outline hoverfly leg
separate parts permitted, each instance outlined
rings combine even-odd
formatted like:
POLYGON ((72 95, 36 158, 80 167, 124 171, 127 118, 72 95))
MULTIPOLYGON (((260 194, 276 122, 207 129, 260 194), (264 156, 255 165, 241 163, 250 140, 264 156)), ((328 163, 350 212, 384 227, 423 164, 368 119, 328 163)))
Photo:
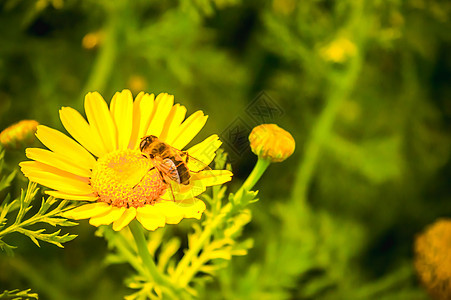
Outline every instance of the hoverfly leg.
POLYGON ((134 185, 132 189, 135 189, 136 186, 140 184, 148 172, 149 172, 154 169, 155 169, 155 166, 153 166, 146 172, 147 173, 143 175, 137 184, 134 185))
POLYGON ((185 163, 188 163, 188 161, 190 157, 190 156, 187 151, 182 151, 182 153, 186 156, 186 160, 185 163))
POLYGON ((174 193, 172 187, 172 186, 169 182, 168 186, 169 185, 171 193, 172 198, 174 203, 175 203, 175 198, 174 193))

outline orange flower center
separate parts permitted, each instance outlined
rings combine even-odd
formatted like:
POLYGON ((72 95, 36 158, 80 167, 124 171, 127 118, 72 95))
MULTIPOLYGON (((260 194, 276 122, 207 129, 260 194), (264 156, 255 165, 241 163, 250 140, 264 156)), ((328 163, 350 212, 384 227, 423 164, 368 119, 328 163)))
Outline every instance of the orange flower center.
POLYGON ((158 171, 153 166, 150 160, 143 156, 140 151, 127 149, 128 150, 117 150, 107 154, 98 159, 92 171, 91 184, 95 194, 99 197, 98 201, 107 203, 117 207, 141 207, 147 204, 154 204, 159 197, 163 194, 167 187, 167 183, 164 183, 158 171))

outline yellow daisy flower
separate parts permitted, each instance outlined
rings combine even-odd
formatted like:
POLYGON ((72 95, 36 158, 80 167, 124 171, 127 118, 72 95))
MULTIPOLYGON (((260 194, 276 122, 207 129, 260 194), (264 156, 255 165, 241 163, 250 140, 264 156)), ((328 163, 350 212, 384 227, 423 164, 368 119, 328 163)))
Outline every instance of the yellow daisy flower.
POLYGON ((195 197, 205 191, 207 186, 225 183, 231 179, 232 173, 226 170, 212 170, 204 167, 212 161, 221 143, 217 135, 212 135, 200 143, 182 152, 174 149, 183 149, 197 134, 203 127, 207 119, 201 110, 184 119, 187 111, 185 107, 174 103, 174 97, 165 93, 160 94, 156 97, 142 92, 134 100, 129 89, 116 93, 112 99, 109 107, 100 94, 96 92, 87 94, 85 98, 85 109, 87 120, 77 111, 69 107, 63 107, 60 111, 60 118, 63 125, 73 139, 58 131, 42 125, 38 126, 36 136, 49 150, 37 148, 28 148, 25 155, 34 161, 27 161, 20 164, 22 171, 30 180, 52 189, 46 193, 57 198, 89 202, 65 213, 66 217, 74 219, 89 219, 90 224, 96 226, 113 224, 113 229, 117 231, 125 227, 135 218, 148 230, 154 230, 167 224, 177 224, 184 218, 200 218, 205 208, 205 204, 195 197), (145 156, 140 150, 140 144, 143 138, 150 135, 156 136, 159 141, 169 145, 172 150, 184 156, 184 162, 189 172, 189 183, 180 184, 172 180, 158 167, 156 159, 161 157, 145 156))

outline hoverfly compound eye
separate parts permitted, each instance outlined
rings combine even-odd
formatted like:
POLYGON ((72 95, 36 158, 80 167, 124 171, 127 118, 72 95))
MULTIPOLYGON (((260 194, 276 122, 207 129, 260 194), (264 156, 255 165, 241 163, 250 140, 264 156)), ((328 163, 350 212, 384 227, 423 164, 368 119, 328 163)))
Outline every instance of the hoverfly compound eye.
POLYGON ((143 137, 141 142, 140 145, 140 149, 142 153, 144 149, 145 148, 150 144, 149 137, 143 137))

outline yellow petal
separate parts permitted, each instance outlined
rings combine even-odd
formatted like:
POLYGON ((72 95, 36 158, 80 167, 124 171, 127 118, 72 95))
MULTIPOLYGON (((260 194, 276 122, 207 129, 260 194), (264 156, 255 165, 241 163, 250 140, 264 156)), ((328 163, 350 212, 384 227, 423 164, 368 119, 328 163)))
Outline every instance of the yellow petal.
POLYGON ((186 107, 179 105, 181 104, 177 104, 172 107, 171 111, 168 116, 166 121, 162 132, 159 137, 159 139, 163 141, 167 141, 169 139, 173 139, 176 132, 176 131, 184 119, 187 111, 186 107))
POLYGON ((150 215, 144 214, 139 210, 142 208, 138 208, 136 218, 143 226, 145 228, 148 230, 153 231, 157 228, 160 227, 164 227, 165 225, 165 219, 163 216, 159 215, 150 215))
POLYGON ((67 160, 67 158, 57 153, 43 149, 37 148, 26 148, 26 156, 31 159, 41 162, 45 164, 50 165, 62 170, 84 177, 89 178, 91 175, 91 170, 82 167, 78 165, 72 161, 67 160))
POLYGON ((60 132, 56 130, 43 125, 38 125, 36 135, 41 142, 49 149, 58 154, 62 156, 67 160, 72 161, 76 164, 84 168, 88 169, 92 169, 96 161, 94 157, 84 148, 79 144, 72 139, 60 132))
POLYGON ((233 173, 227 170, 207 170, 192 174, 189 185, 179 184, 171 182, 172 191, 174 194, 171 193, 171 189, 168 189, 159 197, 165 200, 178 200, 191 199, 199 195, 205 191, 208 186, 217 185, 222 184, 231 180, 233 173))
POLYGON ((117 149, 117 136, 116 127, 111 116, 107 105, 105 101, 99 93, 96 92, 92 93, 88 93, 85 97, 85 109, 86 113, 89 123, 94 129, 97 133, 104 145, 107 150, 111 152, 117 149))
POLYGON ((222 184, 231 180, 233 173, 227 170, 204 170, 206 171, 201 171, 197 173, 193 173, 191 179, 193 181, 202 181, 203 184, 207 186, 217 185, 222 184))
POLYGON ((71 135, 75 139, 84 147, 90 152, 96 156, 99 157, 108 152, 107 150, 99 139, 96 132, 94 132, 92 127, 90 126, 79 112, 74 109, 70 107, 62 107, 59 112, 62 123, 65 128, 71 135))
POLYGON ((145 136, 151 120, 153 115, 154 101, 154 95, 141 92, 137 97, 133 105, 133 128, 130 141, 129 148, 132 149, 137 149, 141 140, 141 138, 145 136))
POLYGON ((108 225, 112 223, 121 217, 124 213, 126 209, 125 207, 117 208, 119 207, 111 207, 113 208, 109 211, 105 212, 104 214, 93 217, 89 220, 90 224, 97 227, 101 225, 108 225))
POLYGON ((190 199, 179 202, 176 204, 185 212, 184 217, 187 218, 193 218, 200 219, 202 215, 206 208, 206 206, 204 202, 196 198, 192 199, 190 199))
POLYGON ((180 222, 184 218, 193 218, 200 219, 201 215, 205 211, 206 207, 204 202, 196 198, 192 198, 179 201, 175 202, 171 201, 164 201, 158 202, 154 205, 147 205, 140 208, 140 211, 143 216, 148 216, 159 215, 165 217, 166 223, 171 224, 176 224, 180 222))
POLYGON ((132 207, 130 208, 128 208, 122 215, 122 216, 115 221, 114 220, 113 226, 113 230, 118 231, 119 231, 126 226, 136 217, 136 212, 137 214, 136 208, 132 207))
POLYGON ((203 111, 198 111, 194 113, 180 125, 178 129, 178 133, 175 138, 170 144, 172 146, 177 149, 181 150, 196 136, 206 123, 208 116, 204 116, 203 111))
POLYGON ((19 164, 24 175, 32 181, 53 189, 61 191, 66 193, 83 195, 92 193, 91 187, 88 183, 88 178, 84 178, 58 169, 35 161, 27 161, 19 164))
POLYGON ((82 195, 75 195, 66 193, 59 191, 45 191, 45 193, 56 198, 61 199, 71 200, 80 201, 94 201, 98 199, 98 197, 91 193, 92 194, 82 195))
MULTIPOLYGON (((201 162, 205 165, 209 165, 215 157, 217 149, 221 146, 222 142, 220 141, 218 136, 215 134, 206 139, 202 142, 194 146, 187 150, 188 154, 201 162)), ((190 171, 197 172, 203 169, 202 164, 196 163, 197 162, 192 160, 188 159, 188 168, 190 171)))
POLYGON ((175 215, 173 216, 166 216, 166 223, 169 224, 176 224, 180 223, 180 222, 184 217, 181 215, 175 215))
POLYGON ((113 98, 110 105, 111 114, 116 125, 118 136, 118 149, 126 149, 128 148, 132 132, 133 122, 133 98, 131 92, 128 90, 124 90, 120 93, 116 93, 113 98))
POLYGON ((188 185, 184 185, 170 182, 172 189, 168 189, 159 197, 165 200, 175 202, 174 201, 179 201, 193 198, 199 195, 205 191, 207 187, 203 182, 199 180, 193 181, 192 179, 188 185))
POLYGON ((84 219, 93 217, 101 215, 111 210, 112 208, 111 206, 107 204, 102 202, 100 202, 96 203, 86 204, 73 209, 63 213, 64 217, 78 220, 79 219, 84 219))
POLYGON ((161 93, 156 97, 155 103, 154 114, 148 129, 146 135, 154 135, 159 137, 162 131, 167 118, 172 108, 174 101, 174 96, 165 93, 161 93))
POLYGON ((171 224, 176 224, 180 222, 183 218, 185 213, 179 206, 177 206, 175 202, 169 201, 163 201, 157 203, 154 205, 149 205, 142 207, 140 211, 144 215, 155 215, 157 214, 165 217, 166 223, 171 224))

